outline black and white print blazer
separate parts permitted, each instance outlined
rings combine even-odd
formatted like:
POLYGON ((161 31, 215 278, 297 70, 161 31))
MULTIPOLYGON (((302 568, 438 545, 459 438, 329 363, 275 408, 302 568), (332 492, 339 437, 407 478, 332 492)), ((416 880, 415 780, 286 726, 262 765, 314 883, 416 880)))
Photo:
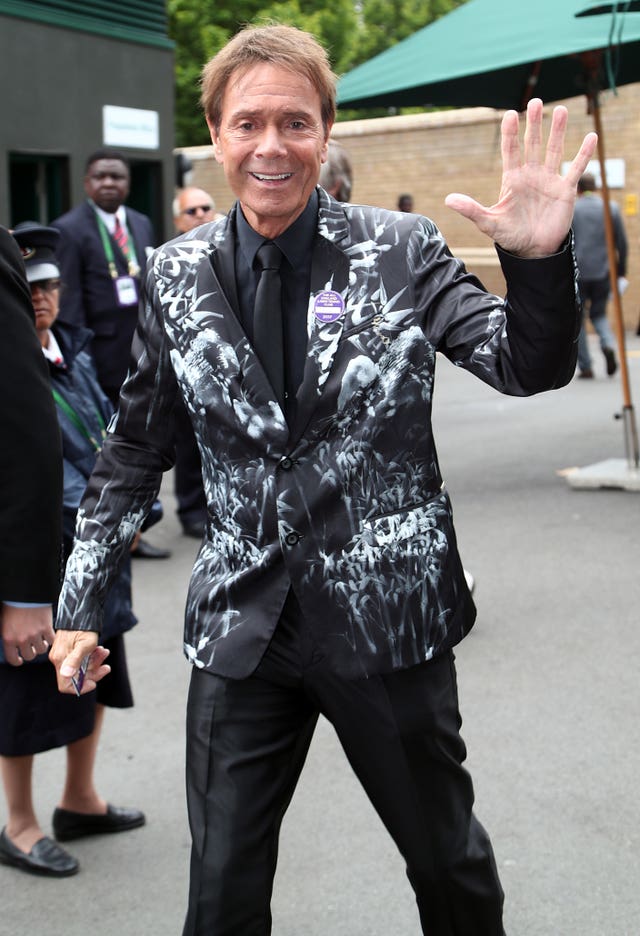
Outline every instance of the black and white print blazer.
POLYGON ((265 373, 234 312, 233 273, 235 212, 159 247, 149 262, 129 377, 79 514, 76 545, 68 563, 57 627, 100 630, 102 594, 158 492, 162 473, 174 464, 172 411, 177 393, 184 399, 199 443, 208 508, 206 532, 193 569, 187 601, 184 640, 185 654, 197 666, 240 679, 254 671, 273 633, 289 588, 293 588, 319 647, 336 671, 351 677, 391 671, 424 661, 459 642, 476 616, 458 554, 449 497, 440 474, 430 419, 437 351, 505 394, 525 395, 565 385, 573 376, 580 319, 571 242, 553 257, 524 261, 498 250, 508 286, 507 301, 489 294, 449 251, 438 229, 426 217, 337 202, 320 189, 307 324, 308 348, 295 425, 288 427, 265 373))

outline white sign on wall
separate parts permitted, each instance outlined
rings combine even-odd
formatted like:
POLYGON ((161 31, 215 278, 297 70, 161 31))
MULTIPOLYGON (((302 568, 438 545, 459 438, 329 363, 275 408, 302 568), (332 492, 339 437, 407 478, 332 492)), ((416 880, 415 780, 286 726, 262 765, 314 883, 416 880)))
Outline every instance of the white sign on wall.
MULTIPOLYGON (((605 161, 605 168, 607 176, 607 184, 610 189, 621 189, 625 187, 625 160, 620 158, 607 158, 605 161)), ((599 160, 595 159, 589 162, 586 171, 593 174, 595 178, 597 187, 601 188, 601 179, 600 164, 599 160)), ((564 161, 562 169, 564 175, 568 169, 570 163, 564 161)))
POLYGON ((103 105, 103 144, 110 146, 117 146, 148 149, 159 149, 159 114, 155 111, 108 105, 103 105))

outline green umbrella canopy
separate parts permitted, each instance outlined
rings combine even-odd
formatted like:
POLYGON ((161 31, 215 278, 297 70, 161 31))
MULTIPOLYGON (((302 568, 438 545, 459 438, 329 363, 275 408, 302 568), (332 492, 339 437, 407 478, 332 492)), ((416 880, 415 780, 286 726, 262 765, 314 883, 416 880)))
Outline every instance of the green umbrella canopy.
POLYGON ((640 2, 599 3, 589 0, 537 0, 525 3, 517 0, 470 0, 460 7, 346 74, 338 84, 338 105, 349 108, 391 106, 481 106, 522 109, 533 94, 548 103, 588 92, 583 53, 593 50, 606 50, 598 62, 597 91, 640 80, 640 11, 640 2))
POLYGON ((618 287, 600 115, 599 91, 640 80, 640 0, 600 3, 589 0, 537 0, 520 4, 511 0, 469 0, 464 5, 348 73, 338 84, 338 105, 351 108, 389 106, 484 106, 522 110, 533 95, 548 103, 582 94, 587 94, 599 139, 598 149, 602 181, 610 275, 620 356, 625 444, 629 468, 639 469, 640 451, 627 367, 623 318, 618 287))

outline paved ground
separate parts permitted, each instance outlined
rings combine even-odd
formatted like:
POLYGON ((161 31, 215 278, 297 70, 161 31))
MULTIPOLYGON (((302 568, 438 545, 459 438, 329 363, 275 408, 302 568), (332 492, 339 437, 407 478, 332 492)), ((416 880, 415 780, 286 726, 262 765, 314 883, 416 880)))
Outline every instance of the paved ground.
MULTIPOLYGON (((437 377, 436 429, 443 471, 452 494, 463 560, 477 578, 478 624, 458 652, 460 699, 479 816, 491 833, 507 896, 506 919, 509 936, 636 936, 640 932, 639 841, 637 800, 640 637, 639 586, 640 498, 636 492, 571 490, 559 471, 624 455, 622 426, 612 418, 622 403, 619 377, 607 380, 599 351, 594 349, 598 379, 574 382, 564 390, 526 400, 504 398, 442 361, 437 377)), ((195 544, 178 535, 169 484, 164 493, 166 517, 152 539, 175 550, 169 562, 139 562, 135 567, 135 604, 141 623, 127 639, 137 705, 131 712, 109 714, 99 759, 100 788, 111 801, 145 808, 148 827, 121 836, 73 843, 83 867, 79 876, 56 883, 0 867, 0 932, 61 936, 179 936, 183 917, 189 844, 183 793, 183 716, 188 668, 181 656, 181 613, 195 544)), ((299 787, 284 824, 273 905, 275 936, 415 936, 419 931, 414 902, 398 856, 350 772, 328 724, 321 722, 299 787)), ((51 752, 36 759, 36 800, 46 829, 60 789, 64 752, 51 752)), ((634 402, 640 406, 640 340, 630 335, 628 343, 634 402)))

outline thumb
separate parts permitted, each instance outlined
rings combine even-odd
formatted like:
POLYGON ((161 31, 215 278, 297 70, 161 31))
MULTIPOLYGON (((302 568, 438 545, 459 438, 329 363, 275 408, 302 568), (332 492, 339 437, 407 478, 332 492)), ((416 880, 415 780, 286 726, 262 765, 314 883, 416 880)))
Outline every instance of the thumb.
POLYGON ((469 196, 458 193, 450 193, 445 199, 445 205, 473 222, 478 223, 485 213, 485 208, 469 196))
POLYGON ((73 650, 63 661, 60 667, 60 675, 66 677, 73 677, 79 669, 82 661, 86 653, 81 650, 73 650))
POLYGON ((95 644, 92 640, 89 644, 83 643, 75 645, 71 651, 66 656, 61 663, 59 672, 61 676, 68 678, 74 676, 79 669, 84 658, 88 655, 90 656, 95 648, 95 644))

